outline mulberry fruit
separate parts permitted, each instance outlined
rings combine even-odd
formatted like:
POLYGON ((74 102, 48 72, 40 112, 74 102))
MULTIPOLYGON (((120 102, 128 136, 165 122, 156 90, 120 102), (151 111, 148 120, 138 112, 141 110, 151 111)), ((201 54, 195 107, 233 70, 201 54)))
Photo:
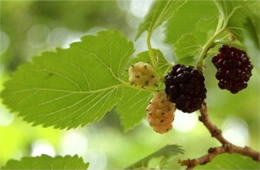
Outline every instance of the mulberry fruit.
POLYGON ((233 47, 230 47, 226 45, 224 45, 219 49, 219 53, 215 56, 213 57, 212 61, 215 66, 217 69, 216 77, 219 81, 218 86, 222 89, 226 89, 230 91, 230 92, 234 94, 247 87, 247 83, 250 79, 251 73, 253 67, 246 53, 246 52, 240 50, 233 47))
POLYGON ((138 62, 130 67, 128 71, 129 73, 129 82, 134 85, 144 87, 153 87, 159 82, 159 78, 155 76, 155 73, 153 68, 150 64, 141 62, 138 62))
POLYGON ((200 72, 193 67, 191 66, 186 67, 186 66, 180 64, 176 64, 172 69, 166 76, 165 79, 165 83, 166 87, 165 91, 168 97, 171 102, 175 103, 177 109, 178 109, 184 112, 190 113, 195 111, 199 109, 200 108, 203 101, 206 97, 206 90, 204 82, 204 78, 201 72, 200 72))
POLYGON ((147 119, 150 125, 154 130, 155 131, 162 134, 168 132, 171 128, 172 130, 172 123, 174 119, 174 114, 175 108, 174 104, 170 102, 167 98, 166 94, 163 92, 156 92, 158 93, 154 93, 154 95, 147 108, 147 119))

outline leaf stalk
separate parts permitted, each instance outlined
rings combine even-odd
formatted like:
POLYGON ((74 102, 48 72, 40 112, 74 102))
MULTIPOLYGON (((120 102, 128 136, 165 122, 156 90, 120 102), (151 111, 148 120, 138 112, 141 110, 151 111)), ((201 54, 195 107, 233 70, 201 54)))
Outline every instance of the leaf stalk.
POLYGON ((148 31, 147 40, 147 45, 149 53, 151 63, 155 71, 163 81, 164 79, 164 77, 161 73, 158 66, 156 56, 154 52, 151 44, 151 40, 152 32, 150 31, 148 31))

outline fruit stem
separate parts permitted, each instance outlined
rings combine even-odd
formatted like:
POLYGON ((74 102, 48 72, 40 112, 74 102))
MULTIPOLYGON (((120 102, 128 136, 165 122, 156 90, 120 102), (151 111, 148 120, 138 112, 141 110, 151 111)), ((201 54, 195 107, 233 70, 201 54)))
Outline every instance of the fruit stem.
POLYGON ((160 72, 159 68, 157 64, 157 60, 151 44, 151 40, 152 32, 150 31, 148 31, 147 40, 147 44, 149 52, 149 56, 150 56, 151 63, 155 71, 160 77, 163 81, 164 79, 164 77, 160 72))
POLYGON ((197 69, 202 72, 203 72, 203 67, 204 59, 206 58, 207 52, 208 52, 210 48, 212 48, 216 45, 214 41, 215 41, 218 36, 222 34, 225 30, 225 26, 223 26, 224 20, 224 18, 222 17, 220 17, 218 23, 216 30, 214 34, 206 43, 202 48, 201 53, 200 51, 199 59, 197 65, 197 69))

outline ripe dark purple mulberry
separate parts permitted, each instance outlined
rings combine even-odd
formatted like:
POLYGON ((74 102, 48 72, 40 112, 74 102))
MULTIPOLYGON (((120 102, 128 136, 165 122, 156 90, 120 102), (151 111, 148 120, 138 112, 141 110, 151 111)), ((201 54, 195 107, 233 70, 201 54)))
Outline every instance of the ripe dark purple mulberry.
POLYGON ((247 87, 247 83, 249 80, 252 74, 251 73, 253 67, 247 55, 244 51, 225 45, 224 45, 219 49, 219 53, 215 56, 213 57, 212 61, 215 66, 216 66, 217 70, 216 77, 219 81, 218 86, 222 89, 226 89, 230 91, 230 92, 234 94, 247 87))
POLYGON ((175 103, 176 108, 185 112, 191 113, 199 109, 200 108, 202 103, 206 97, 206 90, 205 86, 204 81, 205 80, 201 72, 200 72, 193 67, 191 66, 186 67, 186 66, 178 64, 174 66, 170 72, 166 75, 165 79, 165 83, 166 87, 165 91, 168 97, 171 102, 175 103))

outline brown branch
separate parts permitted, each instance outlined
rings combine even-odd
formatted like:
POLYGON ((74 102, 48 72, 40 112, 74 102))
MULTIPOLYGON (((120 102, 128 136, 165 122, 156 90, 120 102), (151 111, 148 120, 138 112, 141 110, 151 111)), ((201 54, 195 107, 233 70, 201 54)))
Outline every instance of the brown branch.
POLYGON ((227 143, 229 143, 222 135, 222 131, 215 126, 210 120, 208 114, 208 110, 205 102, 204 102, 201 107, 200 111, 201 115, 199 118, 199 119, 207 128, 212 136, 213 137, 214 137, 223 145, 227 143))
POLYGON ((206 164, 216 157, 217 156, 221 154, 228 153, 236 153, 247 156, 251 157, 254 160, 260 162, 260 154, 249 147, 240 147, 233 144, 227 141, 222 135, 222 134, 221 130, 216 127, 210 120, 208 114, 208 110, 205 102, 204 101, 200 110, 201 115, 199 119, 207 128, 212 136, 216 138, 216 139, 223 145, 218 147, 212 148, 209 149, 207 154, 198 158, 194 159, 180 160, 179 162, 182 166, 186 166, 188 170, 192 169, 197 166, 206 164))

